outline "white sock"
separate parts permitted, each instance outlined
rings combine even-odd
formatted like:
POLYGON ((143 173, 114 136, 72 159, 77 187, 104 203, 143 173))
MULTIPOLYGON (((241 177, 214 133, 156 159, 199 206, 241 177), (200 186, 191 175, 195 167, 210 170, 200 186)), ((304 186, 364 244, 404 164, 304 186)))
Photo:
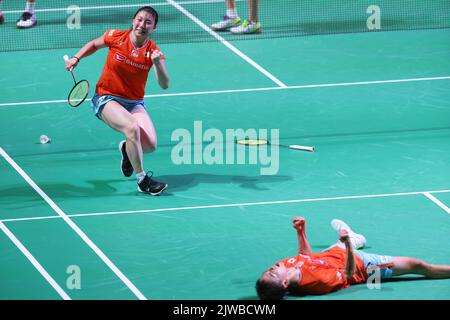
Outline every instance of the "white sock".
POLYGON ((34 14, 34 12, 35 2, 28 2, 27 0, 26 4, 25 11, 30 13, 33 14, 34 14))
POLYGON ((230 18, 236 18, 237 16, 237 9, 235 8, 233 9, 227 9, 226 11, 226 15, 230 18))
POLYGON ((142 180, 143 180, 146 174, 143 170, 142 172, 138 173, 136 173, 136 177, 139 184, 142 180))

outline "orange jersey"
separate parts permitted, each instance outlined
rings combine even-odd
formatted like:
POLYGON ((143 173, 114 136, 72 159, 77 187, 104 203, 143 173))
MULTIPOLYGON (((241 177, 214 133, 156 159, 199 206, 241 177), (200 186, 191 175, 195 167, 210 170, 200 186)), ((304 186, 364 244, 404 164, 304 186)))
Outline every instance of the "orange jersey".
POLYGON ((345 275, 346 251, 339 247, 334 247, 324 252, 311 254, 310 256, 304 255, 299 255, 295 257, 283 259, 279 262, 284 264, 287 268, 292 267, 299 268, 301 273, 300 287, 295 293, 304 294, 324 294, 348 287, 351 284, 365 282, 368 277, 363 261, 355 253, 355 260, 356 268, 355 272, 351 278, 347 280, 345 275))
MULTIPOLYGON (((150 38, 145 45, 138 49, 134 47, 130 39, 130 30, 107 30, 104 35, 104 42, 109 48, 108 55, 100 78, 96 87, 96 93, 99 95, 112 95, 131 100, 142 100, 144 97, 146 84, 149 71, 153 64, 151 58, 151 54, 155 49, 160 50, 150 38)), ((161 59, 165 59, 162 54, 161 59)))

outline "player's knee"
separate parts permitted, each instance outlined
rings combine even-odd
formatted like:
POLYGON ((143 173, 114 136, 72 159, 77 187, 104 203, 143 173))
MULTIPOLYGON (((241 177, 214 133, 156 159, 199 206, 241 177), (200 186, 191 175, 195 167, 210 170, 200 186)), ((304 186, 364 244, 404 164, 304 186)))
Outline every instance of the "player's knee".
POLYGON ((149 144, 144 144, 143 147, 143 151, 146 153, 150 153, 155 151, 157 147, 157 143, 147 143, 149 144))
POLYGON ((147 135, 146 135, 141 132, 141 141, 143 149, 143 150, 145 153, 149 153, 154 152, 157 148, 157 140, 156 136, 151 137, 147 135))
POLYGON ((140 139, 140 129, 137 121, 130 121, 125 128, 124 133, 127 138, 134 141, 139 141, 140 139))
POLYGON ((158 143, 156 138, 155 138, 151 140, 151 146, 153 150, 153 151, 157 149, 157 147, 158 143))
POLYGON ((422 273, 423 271, 427 270, 428 266, 428 264, 422 260, 414 258, 414 259, 411 260, 411 268, 414 272, 418 273, 422 273))

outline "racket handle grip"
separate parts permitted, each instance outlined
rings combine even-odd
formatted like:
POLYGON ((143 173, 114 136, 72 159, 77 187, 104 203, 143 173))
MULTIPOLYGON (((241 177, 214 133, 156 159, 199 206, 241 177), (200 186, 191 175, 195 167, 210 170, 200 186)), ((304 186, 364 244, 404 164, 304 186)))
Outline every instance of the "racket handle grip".
MULTIPOLYGON (((69 59, 68 55, 64 55, 63 57, 66 62, 70 60, 69 59)), ((72 66, 69 70, 71 73, 73 71, 73 67, 72 66)), ((74 82, 77 82, 75 80, 74 78, 74 82)))
POLYGON ((293 145, 289 145, 289 148, 305 151, 311 152, 315 152, 315 147, 309 146, 293 145))

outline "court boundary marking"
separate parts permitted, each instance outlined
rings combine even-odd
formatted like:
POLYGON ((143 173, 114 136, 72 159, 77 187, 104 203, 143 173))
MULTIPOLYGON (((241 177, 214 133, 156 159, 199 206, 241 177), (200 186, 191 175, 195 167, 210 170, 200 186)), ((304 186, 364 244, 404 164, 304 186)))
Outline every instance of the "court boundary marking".
POLYGON ((73 229, 76 233, 97 255, 110 269, 140 300, 148 300, 137 288, 118 268, 103 252, 75 223, 69 218, 65 212, 56 205, 50 198, 25 172, 0 146, 0 154, 22 178, 31 186, 58 215, 61 218, 73 229))
POLYGON ((274 82, 280 87, 284 88, 288 86, 261 66, 242 52, 212 29, 191 13, 180 5, 178 2, 171 0, 166 0, 167 2, 194 22, 201 28, 212 36, 236 54, 267 77, 274 82))
POLYGON ((14 234, 7 228, 5 224, 0 221, 0 228, 5 234, 14 244, 25 256, 45 279, 57 292, 64 300, 73 300, 69 296, 50 275, 45 269, 38 261, 26 248, 14 234))
MULTIPOLYGON (((97 6, 79 7, 80 10, 88 10, 109 9, 113 9, 132 8, 136 7, 137 8, 150 5, 151 6, 170 6, 170 4, 166 2, 157 2, 159 3, 125 4, 121 5, 97 6)), ((193 1, 180 1, 179 3, 184 5, 207 4, 223 3, 225 0, 195 0, 193 1)), ((65 8, 55 8, 39 9, 35 9, 35 12, 50 12, 67 11, 69 6, 65 8)), ((23 13, 23 10, 9 10, 5 11, 1 11, 5 14, 23 13)), ((238 2, 242 2, 247 0, 235 0, 238 2)))
POLYGON ((425 192, 424 195, 449 214, 450 214, 450 208, 448 207, 430 193, 429 192, 425 192))
MULTIPOLYGON (((374 85, 378 85, 394 83, 403 83, 429 81, 450 80, 450 76, 439 76, 437 77, 412 78, 379 80, 375 80, 352 82, 339 82, 335 83, 313 84, 300 85, 281 87, 266 87, 258 88, 236 89, 220 90, 202 91, 184 92, 165 94, 153 94, 145 95, 144 98, 160 98, 182 96, 200 95, 219 94, 250 92, 272 91, 277 90, 313 89, 316 88, 339 87, 374 85)), ((27 102, 20 102, 0 103, 0 107, 14 106, 33 105, 59 103, 67 103, 66 99, 62 100, 33 101, 27 102)), ((92 98, 88 98, 84 101, 90 101, 92 98)))
MULTIPOLYGON (((450 189, 443 189, 445 190, 422 191, 395 193, 363 195, 344 196, 317 198, 284 200, 256 202, 250 202, 197 206, 176 207, 170 208, 149 209, 101 212, 70 214, 66 215, 69 217, 79 217, 102 216, 116 215, 137 214, 143 214, 161 212, 194 210, 218 208, 254 206, 280 204, 298 203, 311 202, 330 201, 341 200, 362 199, 405 196, 422 195, 428 198, 450 215, 450 209, 431 194, 438 193, 450 193, 450 189)), ((59 216, 43 216, 41 217, 18 218, 8 219, 0 219, 0 223, 39 220, 53 219, 62 218, 59 216)))

